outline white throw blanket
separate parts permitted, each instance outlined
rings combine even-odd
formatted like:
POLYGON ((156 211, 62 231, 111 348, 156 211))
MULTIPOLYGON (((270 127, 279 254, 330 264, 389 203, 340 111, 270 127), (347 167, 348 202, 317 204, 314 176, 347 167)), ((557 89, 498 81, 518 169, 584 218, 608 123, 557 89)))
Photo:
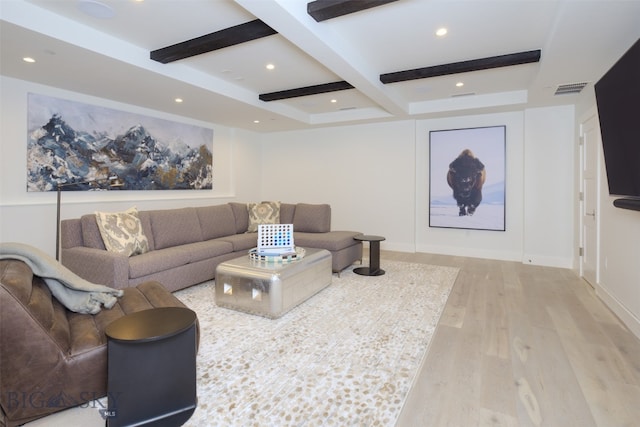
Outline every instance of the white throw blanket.
POLYGON ((53 295, 66 307, 72 311, 85 314, 97 314, 103 306, 107 308, 112 308, 119 297, 123 295, 123 291, 115 289, 102 285, 92 283, 75 274, 44 252, 36 248, 26 244, 10 242, 12 243, 0 243, 0 259, 16 259, 25 262, 32 270, 34 274, 43 278, 53 295))

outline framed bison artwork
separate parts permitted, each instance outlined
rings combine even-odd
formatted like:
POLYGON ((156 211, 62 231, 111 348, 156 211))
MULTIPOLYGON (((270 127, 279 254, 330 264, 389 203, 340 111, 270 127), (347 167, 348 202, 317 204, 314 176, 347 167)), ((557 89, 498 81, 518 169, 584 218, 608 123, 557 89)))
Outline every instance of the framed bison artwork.
POLYGON ((505 231, 505 165, 506 159, 505 126, 487 127, 431 131, 429 145, 429 226, 434 227, 505 231))

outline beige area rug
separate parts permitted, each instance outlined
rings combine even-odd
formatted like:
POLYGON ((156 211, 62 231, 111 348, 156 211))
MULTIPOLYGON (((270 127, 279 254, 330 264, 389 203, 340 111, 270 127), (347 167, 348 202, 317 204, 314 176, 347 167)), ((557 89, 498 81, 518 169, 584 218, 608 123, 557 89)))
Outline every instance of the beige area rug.
MULTIPOLYGON (((456 268, 385 261, 381 264, 387 273, 377 277, 357 276, 350 267, 338 277, 334 275, 330 286, 278 319, 272 320, 215 306, 213 281, 175 293, 179 298, 197 312, 202 331, 198 356, 198 407, 186 426, 196 427, 301 426, 394 426, 407 395, 428 348, 429 343, 458 272, 456 268)), ((105 421, 98 412, 107 406, 106 397, 89 404, 63 411, 29 423, 27 427, 104 427, 105 421)))
POLYGON ((431 338, 458 272, 455 268, 385 261, 382 266, 386 272, 384 276, 368 277, 356 275, 350 267, 339 276, 334 275, 330 286, 278 319, 273 320, 215 306, 213 281, 177 292, 176 296, 197 313, 201 327, 200 346, 198 356, 198 407, 187 426, 393 426, 427 350, 431 338))

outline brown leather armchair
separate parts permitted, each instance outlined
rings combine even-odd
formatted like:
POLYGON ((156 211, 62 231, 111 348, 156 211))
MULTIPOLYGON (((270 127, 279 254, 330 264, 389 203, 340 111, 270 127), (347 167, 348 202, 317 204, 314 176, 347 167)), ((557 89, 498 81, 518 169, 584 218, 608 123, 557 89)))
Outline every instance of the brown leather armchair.
POLYGON ((124 294, 112 309, 103 309, 97 315, 80 314, 69 311, 54 298, 42 278, 35 276, 30 268, 21 260, 0 260, 0 425, 15 426, 55 412, 85 403, 106 395, 107 381, 107 343, 104 330, 109 323, 127 314, 156 307, 185 306, 158 282, 147 282, 124 290, 124 294))

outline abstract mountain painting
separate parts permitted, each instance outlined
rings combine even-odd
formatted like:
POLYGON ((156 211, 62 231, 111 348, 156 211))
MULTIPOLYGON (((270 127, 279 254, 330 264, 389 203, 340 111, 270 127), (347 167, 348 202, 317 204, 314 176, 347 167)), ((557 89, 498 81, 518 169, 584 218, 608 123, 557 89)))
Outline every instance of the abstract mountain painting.
POLYGON ((67 186, 64 190, 89 190, 95 187, 85 182, 117 175, 126 190, 170 190, 193 189, 204 190, 213 188, 212 129, 71 101, 35 94, 28 94, 28 107, 27 190, 31 192, 56 190, 58 184, 80 183, 75 186, 67 186))

